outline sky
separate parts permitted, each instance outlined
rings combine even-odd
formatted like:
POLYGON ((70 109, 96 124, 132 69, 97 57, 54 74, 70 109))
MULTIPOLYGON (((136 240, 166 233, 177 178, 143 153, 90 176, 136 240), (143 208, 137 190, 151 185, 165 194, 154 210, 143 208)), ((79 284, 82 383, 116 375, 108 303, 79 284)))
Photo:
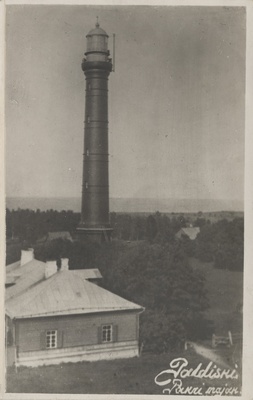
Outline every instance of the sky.
POLYGON ((209 199, 227 199, 243 201, 244 167, 245 75, 245 9, 240 7, 144 6, 21 6, 7 6, 6 26, 6 196, 73 197, 81 196, 83 144, 84 135, 85 78, 80 66, 86 47, 86 35, 95 25, 97 15, 101 26, 110 35, 109 46, 112 54, 112 34, 116 34, 115 72, 111 73, 109 79, 109 139, 110 197, 209 199))

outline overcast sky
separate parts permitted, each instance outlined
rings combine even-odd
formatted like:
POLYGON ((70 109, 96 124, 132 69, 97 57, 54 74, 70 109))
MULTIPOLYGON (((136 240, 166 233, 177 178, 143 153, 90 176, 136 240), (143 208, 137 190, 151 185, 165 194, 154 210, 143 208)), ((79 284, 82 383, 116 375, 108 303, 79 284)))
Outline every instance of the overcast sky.
POLYGON ((97 14, 101 26, 110 36, 109 46, 112 51, 112 34, 116 33, 116 71, 109 76, 110 197, 193 198, 243 200, 244 162, 244 108, 245 86, 245 8, 210 7, 82 6, 37 6, 7 6, 6 103, 6 184, 7 196, 81 196, 83 142, 84 136, 85 78, 81 68, 81 63, 86 46, 86 35, 95 25, 97 14))

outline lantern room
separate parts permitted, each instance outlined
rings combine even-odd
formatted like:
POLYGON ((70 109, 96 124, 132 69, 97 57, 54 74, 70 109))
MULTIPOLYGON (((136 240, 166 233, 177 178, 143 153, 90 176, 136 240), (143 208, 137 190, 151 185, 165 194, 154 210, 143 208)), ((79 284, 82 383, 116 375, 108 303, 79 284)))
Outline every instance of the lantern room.
POLYGON ((108 61, 109 52, 108 47, 108 37, 109 37, 106 32, 102 29, 100 27, 98 21, 96 24, 96 28, 91 30, 87 35, 87 50, 85 54, 87 58, 86 57, 87 61, 108 61))

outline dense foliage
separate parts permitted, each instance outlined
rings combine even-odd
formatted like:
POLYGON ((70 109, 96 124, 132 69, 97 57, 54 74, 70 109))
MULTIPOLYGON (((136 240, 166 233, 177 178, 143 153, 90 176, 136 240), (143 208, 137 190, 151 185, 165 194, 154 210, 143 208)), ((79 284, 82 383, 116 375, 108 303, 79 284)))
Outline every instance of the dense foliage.
MULTIPOLYGON (((225 218, 212 223, 208 219, 204 218, 202 213, 198 213, 195 218, 189 219, 189 216, 181 215, 175 215, 169 216, 157 212, 151 215, 141 214, 121 214, 111 213, 111 224, 113 228, 113 239, 129 241, 134 241, 147 240, 151 243, 156 243, 162 245, 167 245, 175 242, 175 235, 181 228, 191 224, 201 228, 196 240, 190 240, 187 236, 181 239, 182 245, 187 256, 194 257, 206 262, 214 262, 215 268, 234 270, 240 271, 243 270, 243 259, 244 223, 243 218, 235 218, 229 221, 225 218)), ((6 215, 6 234, 9 241, 9 245, 7 249, 7 264, 17 260, 20 253, 21 245, 34 246, 37 241, 51 231, 69 231, 74 237, 76 228, 80 219, 80 214, 72 211, 63 211, 59 212, 52 210, 45 211, 19 210, 7 210, 6 215), (15 245, 15 239, 11 240, 11 238, 16 238, 17 243, 15 245)), ((50 249, 50 245, 47 245, 47 249, 43 251, 50 256, 55 252, 50 249)))
MULTIPOLYGON (((65 211, 61 211, 49 210, 45 211, 24 209, 12 210, 6 209, 6 233, 7 239, 14 238, 18 238, 22 241, 26 241, 34 243, 49 232, 54 231, 68 231, 73 234, 80 220, 80 213, 75 213, 71 210, 65 211)), ((136 241, 146 239, 150 241, 157 240, 168 241, 172 239, 177 231, 183 226, 186 226, 187 221, 183 215, 174 216, 170 219, 167 215, 163 215, 158 212, 153 215, 141 214, 118 214, 111 212, 111 223, 113 230, 113 238, 118 239, 136 241)))
POLYGON ((78 223, 80 220, 80 214, 74 212, 70 210, 66 211, 61 211, 49 210, 45 211, 24 209, 12 210, 7 209, 6 214, 6 234, 7 238, 16 237, 23 241, 28 241, 34 243, 38 239, 42 237, 51 231, 67 231, 74 232, 78 223))
POLYGON ((196 241, 196 245, 195 256, 203 261, 214 261, 215 268, 242 271, 243 267, 244 241, 244 222, 242 218, 236 218, 231 221, 227 221, 226 219, 221 220, 214 224, 207 224, 203 225, 196 241))
POLYGON ((204 286, 204 281, 202 276, 192 270, 188 264, 182 247, 179 242, 166 246, 144 242, 137 244, 130 244, 126 246, 115 243, 106 246, 97 258, 97 262, 104 278, 104 284, 108 289, 145 307, 145 311, 142 315, 140 328, 141 340, 144 345, 144 349, 161 352, 182 345, 186 339, 193 339, 206 337, 209 333, 209 324, 204 317, 204 312, 208 306, 204 286))
POLYGON ((109 290, 144 307, 146 311, 141 314, 140 334, 144 349, 160 352, 182 345, 185 340, 204 338, 210 334, 210 323, 204 319, 205 311, 208 307, 203 277, 189 266, 187 257, 196 257, 203 261, 213 261, 216 268, 224 268, 234 270, 243 270, 243 218, 235 218, 231 221, 223 220, 211 223, 200 215, 190 222, 201 229, 195 241, 185 237, 176 241, 175 235, 181 227, 189 225, 189 219, 182 215, 168 217, 158 212, 151 215, 111 214, 111 222, 114 229, 114 240, 110 243, 99 244, 86 241, 82 243, 60 239, 41 242, 37 240, 51 231, 68 231, 74 234, 81 215, 68 211, 59 212, 51 210, 44 212, 40 211, 22 210, 13 211, 7 210, 6 216, 7 226, 7 263, 16 261, 20 256, 21 247, 34 247, 36 258, 43 261, 65 257, 69 258, 70 269, 99 268, 103 276, 102 285, 109 290))

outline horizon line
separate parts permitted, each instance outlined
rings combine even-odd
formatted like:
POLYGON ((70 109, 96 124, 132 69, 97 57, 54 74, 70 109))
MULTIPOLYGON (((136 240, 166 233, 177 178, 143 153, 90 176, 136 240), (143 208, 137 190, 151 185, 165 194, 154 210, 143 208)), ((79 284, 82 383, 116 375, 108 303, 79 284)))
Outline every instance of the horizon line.
MULTIPOLYGON (((178 197, 138 197, 133 196, 131 197, 127 197, 111 196, 110 199, 140 199, 161 200, 168 200, 166 199, 175 200, 204 200, 225 201, 236 201, 244 203, 244 199, 232 198, 234 199, 228 198, 202 198, 194 197, 196 198, 178 197)), ((81 197, 77 196, 36 196, 22 195, 18 196, 12 195, 6 195, 5 198, 38 198, 43 199, 41 198, 50 199, 60 199, 64 198, 79 199, 79 197, 81 201, 81 197)))

